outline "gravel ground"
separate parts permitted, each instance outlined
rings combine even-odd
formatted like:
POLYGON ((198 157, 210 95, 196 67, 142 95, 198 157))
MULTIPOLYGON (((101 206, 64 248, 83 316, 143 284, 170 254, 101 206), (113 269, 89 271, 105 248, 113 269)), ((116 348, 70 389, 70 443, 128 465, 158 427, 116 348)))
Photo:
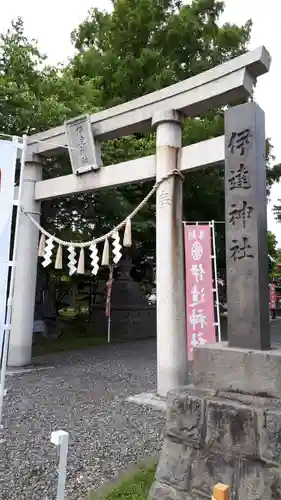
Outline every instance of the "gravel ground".
MULTIPOLYGON (((156 384, 156 343, 150 340, 115 346, 104 346, 78 352, 53 354, 39 358, 41 364, 52 365, 50 369, 11 376, 7 378, 8 394, 5 399, 5 443, 0 445, 0 500, 53 500, 55 496, 57 456, 55 448, 50 442, 51 431, 59 429, 67 430, 71 436, 68 457, 67 500, 86 500, 89 487, 97 487, 114 476, 123 469, 153 454, 161 449, 164 424, 164 416, 161 412, 127 402, 126 398, 130 395, 146 391, 154 391, 156 384)), ((281 345, 281 319, 271 322, 272 341, 274 345, 281 345)))
POLYGON ((130 395, 145 391, 152 391, 155 387, 156 360, 155 341, 143 341, 115 346, 106 346, 74 353, 63 353, 42 357, 40 360, 54 368, 7 377, 8 394, 5 399, 5 429, 6 439, 0 450, 0 498, 12 500, 50 500, 55 498, 55 487, 57 458, 55 448, 50 442, 51 431, 59 429, 67 430, 70 435, 70 442, 68 458, 67 500, 86 499, 89 487, 96 487, 111 478, 122 469, 160 450, 164 423, 164 417, 161 412, 127 402, 126 398, 130 395))

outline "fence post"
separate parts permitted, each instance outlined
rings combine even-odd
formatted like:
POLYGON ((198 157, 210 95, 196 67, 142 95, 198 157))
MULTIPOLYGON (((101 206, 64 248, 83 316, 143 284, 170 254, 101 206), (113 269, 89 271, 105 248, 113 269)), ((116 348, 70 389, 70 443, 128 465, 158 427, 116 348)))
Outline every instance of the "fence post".
POLYGON ((230 490, 229 486, 219 483, 214 486, 213 491, 212 500, 230 500, 230 490))

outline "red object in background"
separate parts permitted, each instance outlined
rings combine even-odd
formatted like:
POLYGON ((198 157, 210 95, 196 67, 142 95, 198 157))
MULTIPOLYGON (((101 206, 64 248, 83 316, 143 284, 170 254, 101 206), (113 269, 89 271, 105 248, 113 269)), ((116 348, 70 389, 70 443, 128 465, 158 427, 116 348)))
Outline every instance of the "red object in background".
POLYGON ((110 271, 109 275, 109 279, 106 285, 107 287, 106 306, 106 312, 105 310, 106 317, 110 317, 111 309, 111 297, 113 278, 113 268, 111 268, 110 271))
POLYGON ((213 279, 212 274, 212 257, 211 234, 211 229, 209 225, 185 225, 185 256, 186 278, 186 310, 188 359, 192 359, 194 347, 206 344, 212 344, 216 343, 216 333, 214 311, 213 279))
POLYGON ((276 289, 275 284, 270 284, 270 309, 272 310, 276 309, 276 289))

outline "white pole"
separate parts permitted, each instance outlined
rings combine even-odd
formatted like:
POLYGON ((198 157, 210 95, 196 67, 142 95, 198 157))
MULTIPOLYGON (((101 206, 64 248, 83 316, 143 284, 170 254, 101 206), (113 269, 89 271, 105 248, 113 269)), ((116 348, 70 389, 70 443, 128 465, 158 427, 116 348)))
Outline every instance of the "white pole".
POLYGON ((8 351, 12 317, 13 301, 14 289, 16 266, 16 259, 18 242, 19 230, 20 203, 22 191, 25 160, 27 144, 27 136, 23 135, 22 150, 20 165, 20 174, 18 194, 18 200, 14 200, 14 205, 17 205, 16 214, 16 218, 14 239, 12 259, 11 268, 11 272, 8 295, 6 313, 4 335, 2 354, 0 389, 0 429, 2 428, 4 395, 5 391, 5 383, 7 364, 8 351))
MULTIPOLYGON (((161 397, 166 397, 169 390, 174 389, 187 384, 188 380, 187 344, 185 314, 185 291, 182 213, 182 181, 179 176, 172 176, 161 184, 156 195, 156 260, 157 322, 157 392, 161 397)), ((179 160, 179 154, 181 149, 182 123, 180 115, 172 110, 156 112, 153 118, 153 124, 156 128, 156 181, 178 168, 179 160)))
POLYGON ((108 344, 110 344, 111 340, 111 310, 108 317, 108 344))
POLYGON ((64 500, 65 498, 66 471, 67 465, 68 444, 69 438, 69 433, 62 430, 52 432, 51 437, 51 441, 55 446, 59 446, 59 459, 58 476, 57 493, 56 500, 64 500))
POLYGON ((220 320, 219 301, 218 287, 217 270, 216 252, 215 231, 215 222, 213 219, 210 224, 212 233, 213 249, 213 260, 214 264, 215 284, 216 305, 217 326, 218 328, 218 341, 221 342, 221 324, 220 320))

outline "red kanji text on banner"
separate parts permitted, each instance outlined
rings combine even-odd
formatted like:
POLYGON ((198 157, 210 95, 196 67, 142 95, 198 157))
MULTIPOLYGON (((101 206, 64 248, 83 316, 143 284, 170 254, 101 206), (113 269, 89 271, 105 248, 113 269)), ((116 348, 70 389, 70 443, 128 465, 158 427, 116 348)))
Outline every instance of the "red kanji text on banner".
POLYGON ((193 359, 193 351, 194 347, 206 344, 214 344, 216 341, 216 331, 214 309, 213 278, 212 275, 212 256, 211 233, 210 225, 185 225, 184 233, 185 239, 185 255, 186 277, 186 311, 187 333, 187 343, 188 359, 193 359))

